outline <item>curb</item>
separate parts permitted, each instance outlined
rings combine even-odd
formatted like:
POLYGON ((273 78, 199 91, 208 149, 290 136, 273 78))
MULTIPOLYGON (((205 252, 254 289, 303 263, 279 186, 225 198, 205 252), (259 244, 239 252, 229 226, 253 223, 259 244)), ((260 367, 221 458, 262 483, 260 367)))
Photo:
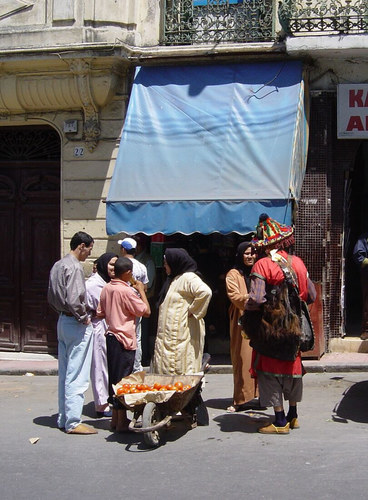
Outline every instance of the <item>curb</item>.
MULTIPOLYGON (((0 360, 0 375, 11 375, 20 376, 29 374, 33 375, 58 376, 58 366, 57 361, 19 360, 0 360)), ((334 362, 322 364, 320 361, 304 361, 303 363, 306 373, 316 373, 357 372, 368 372, 368 365, 361 363, 332 363, 334 362)), ((211 365, 207 375, 216 374, 233 374, 232 365, 211 365)), ((144 367, 147 372, 150 367, 144 367)))
MULTIPOLYGON (((368 371, 368 366, 364 364, 342 364, 308 365, 304 362, 303 363, 306 373, 325 373, 348 372, 364 372, 368 371)), ((220 366, 212 366, 207 374, 232 374, 232 365, 220 366)))
POLYGON ((321 373, 328 372, 326 373, 347 372, 364 372, 368 371, 368 367, 366 364, 362 365, 358 364, 351 365, 341 364, 336 364, 317 366, 307 366, 303 363, 305 369, 307 373, 321 373))
POLYGON ((0 375, 24 375, 28 374, 37 375, 58 375, 58 367, 57 362, 29 361, 22 361, 4 360, 0 360, 0 375))

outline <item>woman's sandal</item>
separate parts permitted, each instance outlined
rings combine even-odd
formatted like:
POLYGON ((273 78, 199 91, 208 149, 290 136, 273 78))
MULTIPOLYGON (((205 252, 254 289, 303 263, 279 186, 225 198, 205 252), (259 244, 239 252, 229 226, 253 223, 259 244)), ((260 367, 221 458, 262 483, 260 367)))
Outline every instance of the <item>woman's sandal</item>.
POLYGON ((232 405, 230 406, 225 410, 229 413, 234 413, 238 411, 237 408, 238 407, 235 407, 232 405))
POLYGON ((267 408, 260 407, 259 401, 257 398, 257 401, 253 400, 249 401, 249 402, 238 405, 232 405, 227 408, 227 412, 229 413, 233 413, 237 412, 246 411, 254 409, 263 410, 267 408))

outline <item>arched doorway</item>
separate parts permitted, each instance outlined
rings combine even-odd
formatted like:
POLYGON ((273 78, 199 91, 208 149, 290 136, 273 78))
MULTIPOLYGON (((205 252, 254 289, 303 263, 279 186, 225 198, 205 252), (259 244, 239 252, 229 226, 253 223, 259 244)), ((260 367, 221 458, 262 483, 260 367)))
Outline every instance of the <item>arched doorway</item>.
POLYGON ((344 229, 345 233, 345 247, 344 251, 345 261, 345 305, 344 309, 345 317, 345 331, 348 336, 360 336, 361 313, 362 305, 361 300, 360 277, 359 269, 352 258, 354 246, 360 234, 364 232, 368 232, 368 141, 363 141, 359 148, 356 156, 353 170, 347 173, 345 185, 345 202, 346 204, 344 229))
POLYGON ((53 264, 60 256, 60 139, 55 130, 48 126, 0 127, 0 226, 2 230, 0 241, 0 350, 38 352, 56 352, 57 346, 55 327, 55 317, 48 306, 46 298, 49 271, 53 264))

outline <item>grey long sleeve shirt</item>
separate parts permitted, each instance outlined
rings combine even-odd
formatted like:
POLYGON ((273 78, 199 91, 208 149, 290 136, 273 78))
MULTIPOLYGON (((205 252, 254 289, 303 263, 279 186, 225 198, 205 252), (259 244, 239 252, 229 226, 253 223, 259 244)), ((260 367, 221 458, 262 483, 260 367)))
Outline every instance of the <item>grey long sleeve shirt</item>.
POLYGON ((67 255, 53 265, 50 273, 48 291, 48 301, 51 307, 59 313, 63 313, 72 314, 78 321, 82 323, 87 319, 86 290, 84 272, 81 264, 78 259, 71 254, 67 255))

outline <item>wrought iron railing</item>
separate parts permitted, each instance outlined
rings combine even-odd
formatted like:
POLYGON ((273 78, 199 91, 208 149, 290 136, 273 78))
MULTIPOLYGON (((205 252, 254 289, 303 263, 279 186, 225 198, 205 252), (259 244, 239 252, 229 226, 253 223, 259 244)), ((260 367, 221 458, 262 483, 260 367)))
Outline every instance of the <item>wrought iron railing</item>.
POLYGON ((368 33, 368 0, 280 0, 277 8, 277 0, 164 0, 165 9, 163 14, 164 26, 162 39, 160 43, 164 45, 186 45, 210 43, 233 43, 262 42, 275 40, 279 36, 282 28, 285 33, 294 35, 303 34, 343 34, 368 33), (275 24, 278 16, 279 25, 275 24))
POLYGON ((279 5, 278 13, 281 26, 287 34, 309 33, 310 34, 339 34, 368 33, 368 0, 282 0, 279 5))
POLYGON ((274 27, 275 15, 274 8, 275 2, 271 0, 166 0, 164 3, 165 7, 164 18, 164 31, 161 45, 180 45, 208 43, 230 43, 268 41, 275 39, 275 31, 274 27))

